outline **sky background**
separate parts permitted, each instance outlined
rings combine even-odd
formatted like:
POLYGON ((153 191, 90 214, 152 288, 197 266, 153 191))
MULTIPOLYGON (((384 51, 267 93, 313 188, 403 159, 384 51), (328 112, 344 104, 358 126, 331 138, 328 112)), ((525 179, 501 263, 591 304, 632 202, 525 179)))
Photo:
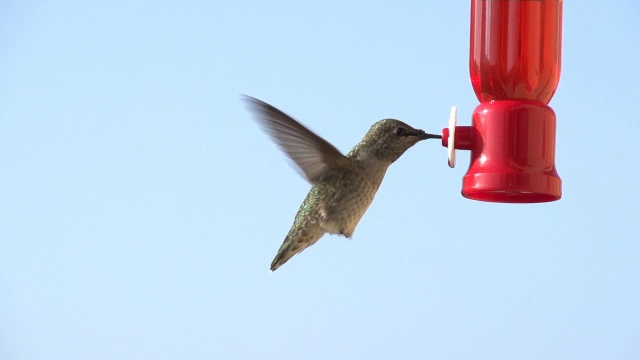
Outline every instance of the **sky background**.
POLYGON ((391 166, 376 198, 351 240, 329 235, 273 273, 267 271, 309 187, 255 123, 240 98, 240 93, 258 97, 289 113, 345 152, 358 142, 375 121, 390 116, 435 133, 445 127, 451 105, 458 105, 461 125, 468 125, 477 101, 468 76, 470 1, 341 2, 245 1, 9 1, 0 4, 0 359, 640 359, 640 174, 637 157, 640 128, 640 5, 635 1, 569 1, 565 3, 562 79, 551 105, 557 114, 557 169, 563 181, 563 199, 552 203, 523 205, 483 203, 465 199, 459 194, 469 155, 459 151, 456 169, 446 167, 446 150, 433 140, 418 144, 391 166))

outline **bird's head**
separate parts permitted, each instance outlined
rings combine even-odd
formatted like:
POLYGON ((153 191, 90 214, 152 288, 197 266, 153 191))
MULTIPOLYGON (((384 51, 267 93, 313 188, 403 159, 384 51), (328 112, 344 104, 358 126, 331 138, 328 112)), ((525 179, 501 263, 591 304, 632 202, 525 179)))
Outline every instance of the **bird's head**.
POLYGON ((418 142, 430 138, 441 138, 441 136, 427 133, 420 129, 416 129, 401 121, 394 119, 385 119, 377 122, 373 125, 360 143, 349 153, 349 157, 357 158, 366 154, 371 155, 378 159, 389 163, 393 163, 407 150, 418 142))

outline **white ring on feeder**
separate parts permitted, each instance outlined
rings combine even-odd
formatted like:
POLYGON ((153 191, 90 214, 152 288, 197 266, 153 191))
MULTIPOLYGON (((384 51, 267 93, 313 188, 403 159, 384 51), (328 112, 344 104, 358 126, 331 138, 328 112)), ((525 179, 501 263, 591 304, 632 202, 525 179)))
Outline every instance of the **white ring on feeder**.
POLYGON ((456 163, 455 135, 457 124, 457 106, 452 106, 450 113, 450 117, 448 123, 449 134, 448 139, 448 164, 450 168, 454 168, 456 163))

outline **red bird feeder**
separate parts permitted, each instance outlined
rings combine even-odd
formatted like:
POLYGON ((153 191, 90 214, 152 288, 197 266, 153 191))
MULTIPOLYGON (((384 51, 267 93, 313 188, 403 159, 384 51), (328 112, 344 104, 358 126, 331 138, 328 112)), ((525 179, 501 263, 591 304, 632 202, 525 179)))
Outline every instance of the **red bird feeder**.
POLYGON ((452 111, 448 129, 444 129, 442 144, 449 149, 449 166, 455 166, 455 149, 471 151, 470 166, 463 180, 462 195, 470 199, 493 202, 518 203, 550 202, 560 199, 562 194, 562 185, 555 166, 556 115, 548 105, 556 90, 560 79, 562 17, 563 0, 472 0, 471 13, 470 76, 475 93, 481 103, 472 114, 472 126, 457 126, 457 117, 455 107, 452 111))

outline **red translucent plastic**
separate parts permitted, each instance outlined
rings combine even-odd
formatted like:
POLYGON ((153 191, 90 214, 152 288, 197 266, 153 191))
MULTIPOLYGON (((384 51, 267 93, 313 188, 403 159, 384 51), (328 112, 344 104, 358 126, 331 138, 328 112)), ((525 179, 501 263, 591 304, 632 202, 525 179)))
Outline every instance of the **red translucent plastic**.
POLYGON ((473 88, 480 102, 495 100, 512 100, 516 99, 533 100, 548 104, 556 90, 560 79, 562 23, 562 0, 472 0, 471 13, 471 31, 470 74, 473 88))
MULTIPOLYGON (((456 126, 455 140, 455 149, 472 150, 469 169, 463 179, 462 195, 473 200, 512 203, 531 203, 555 201, 562 197, 562 182, 556 171, 555 156, 556 118, 554 111, 548 106, 532 101, 515 100, 507 101, 486 102, 480 105, 474 110, 472 126, 456 126)), ((448 147, 449 129, 443 129, 442 145, 448 147)))
MULTIPOLYGON (((547 105, 556 91, 560 77, 562 18, 563 0, 471 0, 471 28, 470 73, 473 88, 481 104, 474 110, 472 126, 462 126, 456 127, 454 148, 470 150, 471 156, 469 168, 463 179, 462 195, 468 198, 483 201, 517 203, 547 202, 560 199, 562 195, 562 182, 556 171, 555 155, 556 117, 552 109, 547 105)), ((443 145, 448 145, 448 136, 443 136, 443 145)))
POLYGON ((472 145, 470 168, 463 179, 463 196, 476 200, 497 202, 524 203, 546 202, 561 199, 561 180, 556 171, 555 158, 556 115, 551 108, 538 102, 517 100, 484 103, 477 107, 473 114, 471 141, 472 145))

